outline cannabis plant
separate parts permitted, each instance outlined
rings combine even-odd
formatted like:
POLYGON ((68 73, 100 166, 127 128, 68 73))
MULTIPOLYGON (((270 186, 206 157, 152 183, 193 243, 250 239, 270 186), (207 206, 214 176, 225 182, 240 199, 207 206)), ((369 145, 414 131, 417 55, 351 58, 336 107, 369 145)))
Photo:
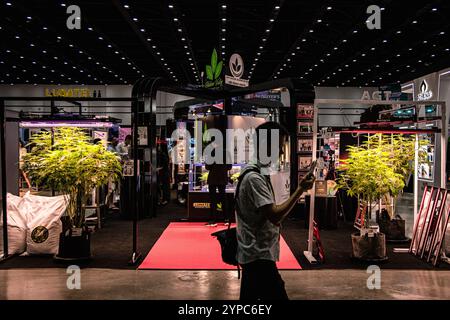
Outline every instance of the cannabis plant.
POLYGON ((116 154, 106 150, 102 143, 92 144, 89 136, 83 129, 67 127, 68 128, 56 128, 53 135, 47 131, 42 131, 33 135, 30 141, 31 152, 24 156, 24 170, 33 182, 40 186, 51 189, 67 196, 68 205, 67 211, 72 227, 78 228, 83 227, 85 220, 85 210, 86 202, 93 189, 112 181, 116 181, 120 178, 122 171, 120 160, 116 154))
MULTIPOLYGON (((372 203, 379 200, 386 195, 390 195, 394 197, 398 196, 405 186, 406 176, 412 169, 411 161, 414 159, 414 143, 407 139, 397 136, 389 136, 389 138, 384 138, 380 133, 370 137, 360 146, 352 146, 348 147, 349 157, 339 168, 339 176, 337 180, 337 186, 346 190, 350 196, 357 196, 362 202, 365 208, 371 208, 372 203)), ((361 224, 368 228, 368 221, 367 216, 361 217, 361 224)))

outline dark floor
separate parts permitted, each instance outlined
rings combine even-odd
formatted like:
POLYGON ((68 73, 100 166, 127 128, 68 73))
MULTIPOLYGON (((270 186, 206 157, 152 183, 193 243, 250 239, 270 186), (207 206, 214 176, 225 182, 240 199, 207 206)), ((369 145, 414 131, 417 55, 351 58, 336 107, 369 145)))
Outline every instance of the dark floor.
MULTIPOLYGON (((296 257, 304 269, 366 269, 368 264, 358 264, 350 259, 351 247, 350 234, 355 231, 352 225, 340 221, 338 229, 334 230, 324 230, 320 232, 325 251, 326 264, 311 265, 303 256, 303 252, 306 248, 308 233, 303 220, 286 220, 283 225, 282 234, 296 257)), ((132 222, 120 219, 116 216, 111 216, 105 222, 103 228, 92 235, 92 248, 94 259, 84 266, 92 268, 131 269, 137 268, 127 265, 132 253, 132 222)), ((173 203, 158 209, 158 216, 154 218, 149 218, 139 221, 138 235, 140 252, 144 257, 171 221, 178 221, 186 217, 185 208, 173 203)), ((388 251, 389 260, 383 263, 383 269, 393 269, 450 270, 450 265, 442 263, 439 268, 434 268, 430 265, 407 253, 393 253, 393 248, 408 247, 408 244, 388 244, 388 251)), ((13 257, 0 264, 0 269, 65 267, 65 265, 56 264, 51 257, 13 257)))

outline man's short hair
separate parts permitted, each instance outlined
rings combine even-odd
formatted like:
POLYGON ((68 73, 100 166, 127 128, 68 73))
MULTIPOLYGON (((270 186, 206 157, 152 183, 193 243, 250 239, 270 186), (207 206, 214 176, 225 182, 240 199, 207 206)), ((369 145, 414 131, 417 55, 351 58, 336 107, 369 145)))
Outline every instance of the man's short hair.
MULTIPOLYGON (((255 130, 255 137, 257 140, 256 146, 258 151, 261 144, 262 145, 266 145, 268 153, 271 154, 271 144, 272 134, 273 130, 278 130, 278 137, 286 139, 290 136, 286 128, 277 122, 270 121, 262 124, 258 126, 255 130), (266 135, 261 133, 266 132, 266 135)), ((278 150, 274 151, 278 153, 278 150)), ((259 155, 259 152, 256 153, 259 155)))
POLYGON ((279 132, 279 136, 281 137, 285 137, 285 138, 289 137, 289 133, 285 127, 278 123, 276 122, 270 121, 262 124, 258 126, 255 130, 256 135, 258 140, 258 142, 261 136, 261 132, 264 130, 268 131, 266 136, 269 141, 270 141, 271 135, 272 130, 278 130, 279 132))

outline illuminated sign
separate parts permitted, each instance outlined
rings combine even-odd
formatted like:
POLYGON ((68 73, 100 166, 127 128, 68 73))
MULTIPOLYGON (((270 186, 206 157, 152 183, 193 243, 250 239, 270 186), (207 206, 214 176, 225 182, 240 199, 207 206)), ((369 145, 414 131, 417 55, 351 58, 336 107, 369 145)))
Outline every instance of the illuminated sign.
POLYGON ((44 91, 44 96, 47 97, 66 97, 73 98, 71 97, 78 98, 87 98, 91 97, 96 98, 96 97, 100 98, 101 96, 101 91, 99 90, 93 90, 85 88, 45 88, 44 91))
POLYGON ((420 91, 417 98, 418 98, 419 101, 428 100, 432 98, 433 97, 433 93, 430 89, 429 91, 429 86, 426 80, 423 80, 420 86, 420 91))
POLYGON ((218 88, 222 87, 223 84, 223 80, 221 78, 223 66, 223 61, 218 61, 218 57, 216 49, 214 49, 211 58, 211 65, 207 65, 206 68, 206 74, 207 80, 204 85, 205 88, 218 88))

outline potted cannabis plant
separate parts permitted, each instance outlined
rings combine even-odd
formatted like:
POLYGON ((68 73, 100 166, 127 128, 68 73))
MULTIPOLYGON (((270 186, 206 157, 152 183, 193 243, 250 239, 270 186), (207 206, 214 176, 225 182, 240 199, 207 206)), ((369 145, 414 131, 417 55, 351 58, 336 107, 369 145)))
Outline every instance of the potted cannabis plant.
POLYGON ((360 146, 351 146, 348 148, 349 156, 339 169, 339 176, 337 180, 337 186, 346 190, 349 196, 357 196, 361 204, 360 225, 360 233, 352 233, 353 257, 364 260, 381 260, 386 259, 386 243, 385 235, 379 231, 370 224, 370 218, 373 205, 378 203, 387 194, 399 194, 404 186, 404 179, 403 175, 397 172, 392 164, 392 153, 388 152, 383 144, 383 140, 380 134, 370 137, 360 146))
POLYGON ((50 189, 60 194, 66 195, 67 206, 63 231, 60 237, 59 251, 56 257, 62 259, 83 259, 91 257, 90 244, 90 235, 85 223, 85 209, 87 201, 94 188, 99 187, 111 181, 116 181, 120 178, 122 171, 120 160, 115 153, 107 151, 101 143, 91 144, 89 135, 83 129, 70 127, 55 128, 53 133, 46 131, 42 131, 33 135, 30 142, 31 152, 24 156, 24 170, 33 182, 42 187, 50 189))
MULTIPOLYGON (((385 135, 377 135, 372 137, 372 143, 378 143, 379 147, 389 155, 387 160, 393 171, 402 176, 402 184, 397 188, 393 189, 382 197, 381 202, 385 206, 377 211, 377 222, 380 227, 380 231, 386 234, 387 241, 402 241, 407 240, 405 233, 405 221, 397 212, 396 204, 398 198, 402 193, 405 186, 414 169, 415 143, 414 137, 401 135, 389 134, 385 135)), ((420 153, 418 157, 424 157, 420 153)))

